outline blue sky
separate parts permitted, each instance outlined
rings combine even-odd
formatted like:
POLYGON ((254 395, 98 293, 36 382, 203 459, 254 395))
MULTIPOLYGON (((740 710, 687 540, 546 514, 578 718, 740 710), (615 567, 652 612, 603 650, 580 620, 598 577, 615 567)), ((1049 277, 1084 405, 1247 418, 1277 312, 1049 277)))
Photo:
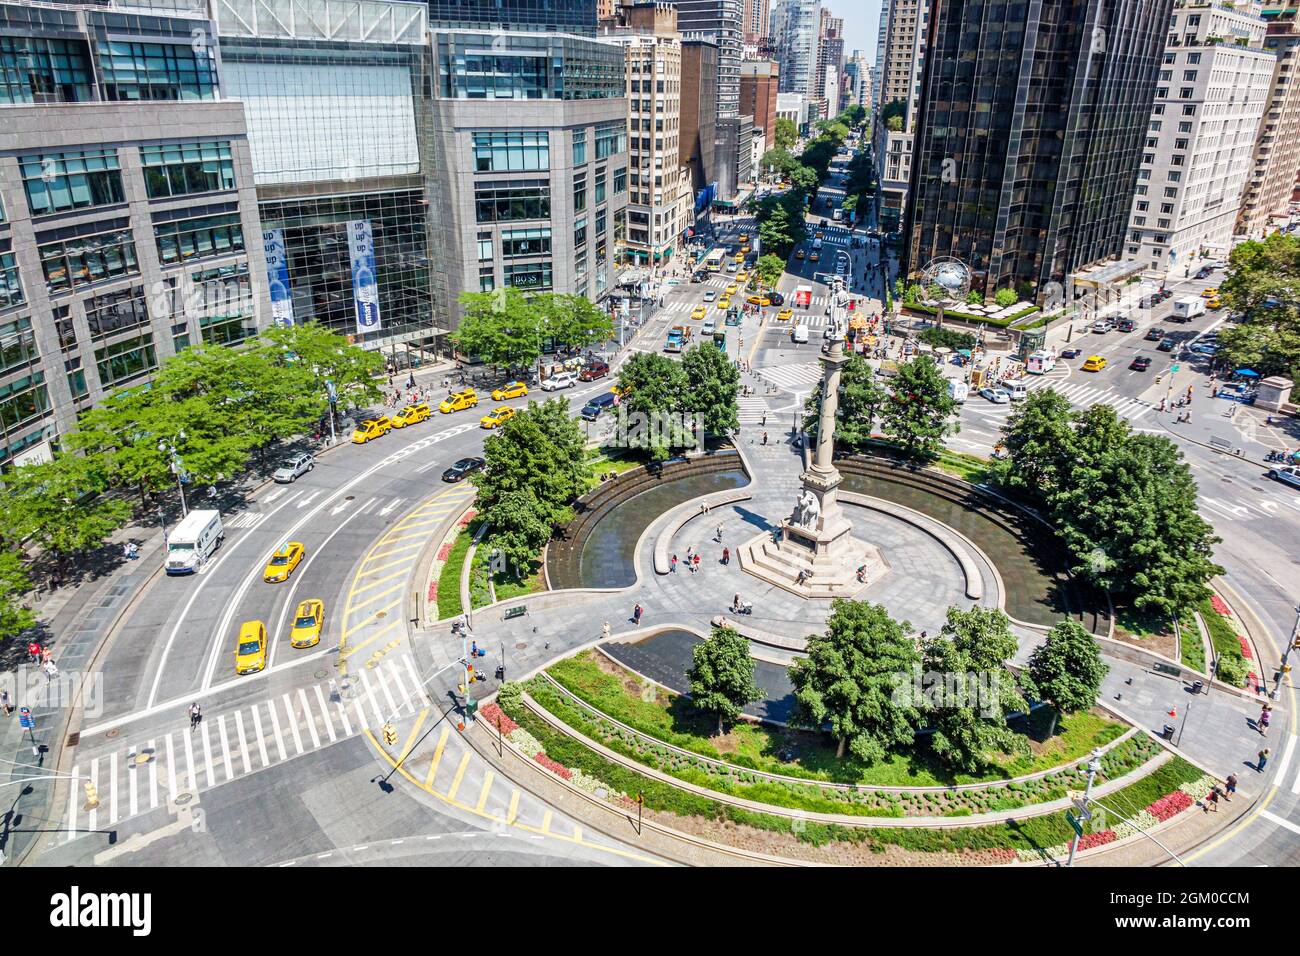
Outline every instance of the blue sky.
POLYGON ((849 56, 854 49, 863 50, 869 62, 875 63, 875 48, 882 0, 823 0, 823 5, 832 11, 834 15, 845 19, 845 56, 849 56))

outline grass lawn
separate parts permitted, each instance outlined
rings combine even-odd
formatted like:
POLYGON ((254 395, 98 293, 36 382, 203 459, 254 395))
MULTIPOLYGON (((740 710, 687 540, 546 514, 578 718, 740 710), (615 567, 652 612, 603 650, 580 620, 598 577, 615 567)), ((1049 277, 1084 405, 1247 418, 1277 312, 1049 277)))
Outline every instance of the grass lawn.
POLYGON ((1045 738, 1051 716, 1044 708, 1017 724, 1029 734, 1031 755, 1009 759, 979 775, 954 774, 940 763, 923 741, 907 752, 895 754, 885 761, 867 767, 852 757, 836 759, 834 742, 828 735, 741 721, 721 737, 711 736, 716 727, 713 717, 698 713, 685 698, 655 687, 653 697, 635 677, 592 650, 551 665, 547 672, 576 696, 610 716, 650 736, 698 754, 758 770, 812 780, 880 786, 940 786, 996 780, 1050 769, 1086 755, 1093 748, 1110 742, 1125 732, 1123 725, 1089 713, 1076 714, 1059 722, 1054 737, 1045 738))
POLYGON ((1167 637, 1173 634, 1173 622, 1165 617, 1135 610, 1132 608, 1116 607, 1116 627, 1136 639, 1146 639, 1154 637, 1167 637))
POLYGON ((1180 649, 1180 662, 1205 674, 1208 668, 1204 647, 1192 609, 1185 609, 1179 620, 1182 638, 1180 649))
POLYGON ((460 596, 460 579, 465 560, 478 523, 473 520, 468 527, 462 529, 456 537, 440 574, 437 587, 437 599, 439 619, 448 619, 464 612, 460 596))
POLYGON ((611 472, 621 474, 645 464, 644 458, 621 449, 609 447, 588 450, 586 464, 590 488, 600 483, 599 475, 611 472))
POLYGON ((1215 610, 1211 602, 1207 599, 1197 608, 1209 632, 1211 644, 1218 659, 1218 677, 1228 683, 1240 687, 1252 669, 1251 662, 1246 659, 1241 649, 1241 644, 1234 625, 1215 610))

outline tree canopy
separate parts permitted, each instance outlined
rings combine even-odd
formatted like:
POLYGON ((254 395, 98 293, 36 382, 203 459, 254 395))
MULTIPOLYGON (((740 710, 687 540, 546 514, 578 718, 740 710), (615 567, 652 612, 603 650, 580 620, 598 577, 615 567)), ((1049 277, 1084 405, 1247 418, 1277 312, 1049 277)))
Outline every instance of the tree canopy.
POLYGON ((1241 243, 1231 253, 1229 274, 1219 286, 1221 296, 1228 309, 1242 317, 1242 321, 1226 326, 1220 333, 1220 357, 1236 368, 1247 367, 1263 375, 1283 375, 1300 382, 1300 236, 1276 233, 1263 240, 1241 243))
POLYGON ((941 450, 944 437, 960 427, 951 417, 956 405, 950 393, 948 384, 936 363, 927 356, 921 356, 900 365, 883 412, 883 432, 898 442, 907 456, 916 459, 933 458, 941 450))
POLYGON ((1102 661, 1098 641, 1077 620, 1069 619, 1059 623, 1050 630, 1044 643, 1035 648, 1029 659, 1025 684, 1030 693, 1053 706, 1058 714, 1067 715, 1090 709, 1095 703, 1103 681, 1110 668, 1102 661))
MULTIPOLYGON (((839 390, 839 401, 836 412, 835 440, 838 448, 862 449, 872 436, 874 424, 887 400, 887 394, 878 382, 875 371, 864 357, 854 353, 842 367, 839 390)), ((815 440, 817 436, 824 384, 819 380, 805 404, 804 428, 815 440)))
POLYGON ((691 665, 687 672, 692 706, 717 717, 717 735, 723 734, 725 725, 738 719, 744 706, 763 697, 763 692, 754 680, 755 663, 750 654, 748 640, 731 628, 714 626, 709 640, 697 643, 693 648, 691 665))

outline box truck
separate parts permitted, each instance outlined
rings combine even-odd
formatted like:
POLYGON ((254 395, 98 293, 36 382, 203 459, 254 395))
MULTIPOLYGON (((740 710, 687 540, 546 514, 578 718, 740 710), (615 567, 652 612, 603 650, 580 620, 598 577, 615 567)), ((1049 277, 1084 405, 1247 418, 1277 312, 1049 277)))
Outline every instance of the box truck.
POLYGON ((195 573, 216 549, 224 538, 224 533, 219 512, 214 510, 193 510, 168 534, 165 572, 170 575, 195 573))
POLYGON ((1200 297, 1185 297, 1175 301, 1173 314, 1172 318, 1176 321, 1186 322, 1197 316, 1203 315, 1206 310, 1205 300, 1200 297))

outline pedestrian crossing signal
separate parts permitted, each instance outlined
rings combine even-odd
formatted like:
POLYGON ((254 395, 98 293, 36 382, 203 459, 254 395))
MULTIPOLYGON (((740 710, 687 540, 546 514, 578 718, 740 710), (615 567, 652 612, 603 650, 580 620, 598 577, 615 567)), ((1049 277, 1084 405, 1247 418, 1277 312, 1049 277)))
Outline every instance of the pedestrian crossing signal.
POLYGON ((87 782, 84 786, 86 800, 85 809, 90 810, 96 809, 100 803, 97 787, 92 782, 87 782))
POLYGON ((383 726, 383 739, 386 745, 391 746, 397 744, 397 735, 396 728, 390 723, 383 726))

